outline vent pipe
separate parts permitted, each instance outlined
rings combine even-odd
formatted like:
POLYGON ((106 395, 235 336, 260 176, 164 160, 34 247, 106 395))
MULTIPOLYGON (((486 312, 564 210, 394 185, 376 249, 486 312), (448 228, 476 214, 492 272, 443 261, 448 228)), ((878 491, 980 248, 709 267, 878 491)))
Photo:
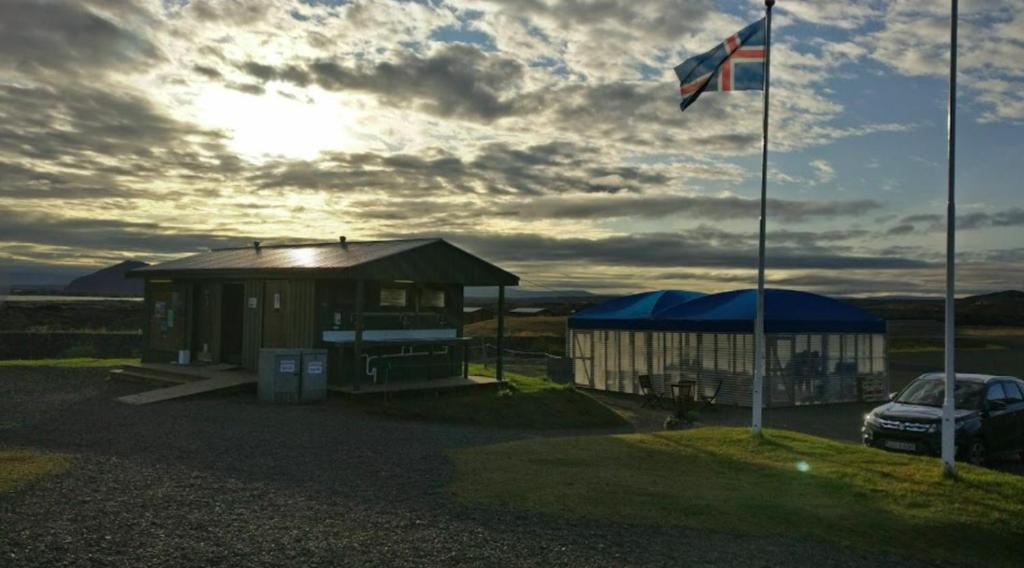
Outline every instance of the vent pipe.
POLYGON ((253 241, 253 245, 254 249, 259 250, 260 246, 260 241, 253 241))

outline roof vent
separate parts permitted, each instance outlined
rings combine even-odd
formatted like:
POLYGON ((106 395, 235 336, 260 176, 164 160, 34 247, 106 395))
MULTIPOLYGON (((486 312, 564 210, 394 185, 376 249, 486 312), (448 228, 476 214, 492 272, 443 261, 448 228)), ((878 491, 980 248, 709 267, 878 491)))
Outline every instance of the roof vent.
POLYGON ((254 249, 259 250, 260 246, 260 241, 253 241, 253 245, 254 249))

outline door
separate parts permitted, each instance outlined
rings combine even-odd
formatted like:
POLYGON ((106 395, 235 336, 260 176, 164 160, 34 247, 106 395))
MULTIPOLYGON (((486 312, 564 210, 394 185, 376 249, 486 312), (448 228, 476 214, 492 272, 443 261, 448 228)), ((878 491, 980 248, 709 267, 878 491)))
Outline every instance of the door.
POLYGON ((1020 451, 1024 451, 1024 389, 1021 388, 1021 384, 1013 381, 1009 381, 1003 384, 1007 402, 1007 409, 1015 418, 1015 430, 1009 442, 1011 448, 1020 451))
POLYGON ((994 382, 988 386, 986 393, 987 431, 988 450, 990 454, 1008 451, 1015 448, 1015 444, 1017 415, 1012 409, 1008 402, 1003 382, 994 382))
POLYGON ((244 285, 240 284, 224 284, 222 290, 221 313, 221 360, 226 363, 241 364, 242 356, 243 318, 245 303, 244 285))
POLYGON ((589 332, 571 331, 572 344, 571 355, 573 359, 574 369, 574 380, 576 384, 586 385, 590 387, 594 387, 593 373, 593 332, 589 332))

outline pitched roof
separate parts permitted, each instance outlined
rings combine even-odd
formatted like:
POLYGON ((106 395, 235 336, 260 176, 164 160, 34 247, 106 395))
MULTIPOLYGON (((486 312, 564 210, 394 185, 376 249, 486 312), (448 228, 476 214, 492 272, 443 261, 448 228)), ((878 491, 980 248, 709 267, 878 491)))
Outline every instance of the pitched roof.
POLYGON ((281 245, 268 245, 217 249, 134 270, 131 275, 145 277, 174 276, 252 275, 289 272, 336 277, 374 277, 367 268, 376 267, 380 278, 404 278, 417 281, 456 282, 474 285, 516 285, 519 278, 441 239, 434 238, 376 241, 354 241, 281 245), (407 254, 430 254, 435 257, 432 261, 409 258, 407 254), (393 261, 385 270, 383 264, 393 261))

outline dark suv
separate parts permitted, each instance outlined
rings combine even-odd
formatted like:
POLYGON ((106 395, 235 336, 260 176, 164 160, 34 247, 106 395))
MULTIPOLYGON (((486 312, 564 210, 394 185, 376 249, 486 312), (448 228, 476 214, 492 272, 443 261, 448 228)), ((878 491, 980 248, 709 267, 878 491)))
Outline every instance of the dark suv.
MULTIPOLYGON (((981 465, 990 457, 997 455, 1014 455, 1024 460, 1024 382, 1015 377, 957 373, 955 384, 956 427, 955 440, 958 459, 981 465)), ((891 402, 876 408, 866 415, 862 430, 863 444, 890 450, 937 455, 941 452, 940 432, 945 383, 943 373, 929 373, 919 377, 891 397, 891 402)))

